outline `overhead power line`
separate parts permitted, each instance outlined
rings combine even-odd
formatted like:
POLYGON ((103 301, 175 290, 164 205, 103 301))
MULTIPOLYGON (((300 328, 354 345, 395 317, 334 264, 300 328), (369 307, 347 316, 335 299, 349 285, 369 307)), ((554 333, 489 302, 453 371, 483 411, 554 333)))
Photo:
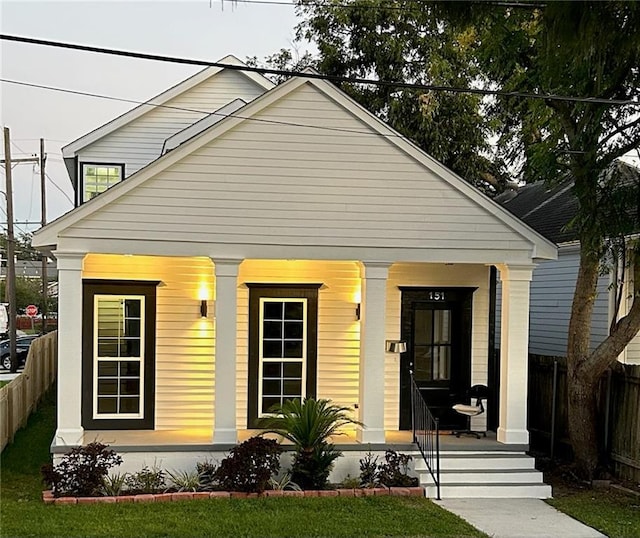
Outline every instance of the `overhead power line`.
MULTIPOLYGON (((331 3, 319 1, 306 1, 303 6, 296 3, 280 0, 237 0, 237 4, 245 4, 275 6, 306 7, 316 7, 354 9, 374 10, 397 11, 411 11, 419 8, 418 3, 414 6, 391 4, 383 6, 366 5, 351 3, 331 3)), ((468 2, 495 6, 498 7, 513 8, 534 9, 547 7, 545 3, 539 3, 510 1, 499 1, 481 0, 483 1, 468 2)), ((426 4, 429 0, 422 0, 426 4)))
POLYGON ((205 67, 215 67, 244 72, 253 72, 264 75, 295 76, 311 79, 327 80, 336 83, 343 83, 369 85, 374 85, 384 87, 472 94, 490 96, 511 97, 557 101, 603 104, 613 106, 640 106, 640 102, 632 99, 610 99, 594 97, 581 97, 525 92, 515 92, 475 88, 464 88, 442 85, 420 84, 397 81, 385 81, 370 79, 326 75, 315 72, 276 69, 260 67, 241 66, 217 62, 144 53, 55 41, 3 34, 0 34, 0 39, 9 41, 118 56, 125 57, 205 67))

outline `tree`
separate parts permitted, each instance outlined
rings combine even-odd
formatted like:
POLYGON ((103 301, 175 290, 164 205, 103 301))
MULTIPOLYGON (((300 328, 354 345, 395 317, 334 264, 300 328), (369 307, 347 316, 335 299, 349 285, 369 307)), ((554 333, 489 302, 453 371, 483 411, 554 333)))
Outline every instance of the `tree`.
MULTIPOLYGON (((572 178, 580 209, 573 225, 580 239, 580 266, 572 307, 567 350, 569 389, 569 431, 578 470, 587 477, 592 477, 598 465, 596 389, 601 376, 640 329, 640 290, 635 291, 630 311, 611 325, 610 335, 594 352, 589 351, 591 322, 599 272, 608 256, 619 257, 626 249, 621 239, 638 230, 638 185, 630 186, 608 172, 617 158, 640 146, 640 4, 632 2, 438 2, 426 3, 415 0, 353 0, 346 8, 343 0, 325 3, 297 0, 299 13, 307 18, 298 28, 298 35, 315 41, 319 48, 319 70, 329 74, 462 86, 480 85, 505 92, 578 97, 572 101, 551 98, 539 99, 505 95, 482 101, 468 95, 398 90, 388 87, 345 87, 358 101, 381 116, 445 164, 476 184, 483 179, 481 161, 487 135, 497 129, 499 154, 522 181, 544 179, 550 182, 572 178)), ((636 244, 627 258, 634 281, 640 283, 640 250, 636 244)))

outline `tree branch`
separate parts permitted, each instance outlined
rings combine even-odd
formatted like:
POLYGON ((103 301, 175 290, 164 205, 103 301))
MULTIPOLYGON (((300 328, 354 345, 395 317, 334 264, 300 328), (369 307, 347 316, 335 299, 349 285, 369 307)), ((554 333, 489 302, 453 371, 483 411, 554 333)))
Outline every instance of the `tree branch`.
POLYGON ((634 138, 634 139, 616 149, 612 150, 604 155, 598 159, 598 164, 603 168, 617 158, 627 153, 632 150, 636 149, 640 143, 640 138, 634 138))
POLYGON ((637 119, 618 128, 609 134, 599 141, 599 145, 604 145, 615 136, 619 134, 628 129, 640 124, 640 116, 637 119))

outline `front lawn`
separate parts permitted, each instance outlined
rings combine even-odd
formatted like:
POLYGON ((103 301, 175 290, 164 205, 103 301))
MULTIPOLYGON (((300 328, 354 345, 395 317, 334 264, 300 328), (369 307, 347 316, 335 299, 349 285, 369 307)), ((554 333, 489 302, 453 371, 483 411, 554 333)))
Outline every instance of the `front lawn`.
POLYGON ((613 538, 637 538, 640 534, 640 497, 613 489, 590 489, 574 487, 570 489, 563 488, 558 491, 554 488, 555 499, 549 499, 547 502, 559 510, 613 538))
POLYGON ((307 498, 210 499, 156 504, 112 504, 63 506, 45 505, 42 501, 39 467, 49 459, 48 448, 54 433, 55 410, 53 396, 50 392, 38 411, 32 416, 26 429, 17 433, 15 443, 3 451, 1 468, 2 502, 0 525, 2 536, 65 536, 125 537, 270 536, 334 536, 339 537, 364 536, 479 537, 486 536, 456 516, 436 506, 427 499, 411 497, 307 498))

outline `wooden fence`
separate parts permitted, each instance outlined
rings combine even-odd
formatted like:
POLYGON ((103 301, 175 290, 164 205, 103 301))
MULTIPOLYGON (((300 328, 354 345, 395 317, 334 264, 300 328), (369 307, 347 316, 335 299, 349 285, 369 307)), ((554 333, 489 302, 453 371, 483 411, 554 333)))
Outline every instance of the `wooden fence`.
POLYGON ((37 405, 43 395, 52 385, 56 377, 57 359, 57 332, 52 332, 33 341, 31 345, 25 367, 22 373, 8 384, 0 388, 0 451, 4 449, 7 444, 13 441, 15 433, 26 424, 28 418, 37 405))
MULTIPOLYGON (((640 365, 622 365, 615 371, 611 371, 602 378, 598 395, 598 430, 600 434, 600 448, 603 454, 609 461, 616 476, 632 480, 640 480, 640 365)), ((552 455, 571 456, 571 447, 568 436, 567 391, 567 378, 566 357, 549 357, 532 355, 529 360, 528 413, 528 425, 531 436, 531 449, 552 455)))

